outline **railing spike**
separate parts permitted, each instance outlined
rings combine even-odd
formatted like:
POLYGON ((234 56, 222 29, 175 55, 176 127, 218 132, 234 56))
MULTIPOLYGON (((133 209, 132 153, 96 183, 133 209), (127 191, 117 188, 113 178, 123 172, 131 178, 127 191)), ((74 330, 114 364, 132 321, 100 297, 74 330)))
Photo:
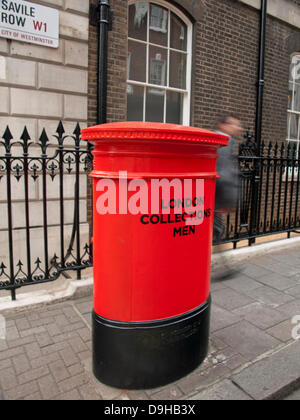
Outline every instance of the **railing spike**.
POLYGON ((79 122, 77 122, 77 124, 73 133, 74 135, 79 137, 81 133, 81 130, 79 122))
POLYGON ((20 138, 25 142, 29 142, 27 141, 31 139, 31 138, 29 134, 26 126, 25 126, 22 134, 20 138))
POLYGON ((48 148, 49 139, 46 133, 46 132, 45 128, 44 128, 41 135, 39 139, 40 143, 41 143, 42 153, 46 154, 47 146, 48 148))
POLYGON ((4 146, 7 154, 10 154, 11 148, 12 146, 11 141, 13 138, 13 136, 8 126, 7 126, 4 133, 2 137, 4 139, 4 143, 2 142, 1 142, 4 146))
POLYGON ((62 122, 61 119, 59 123, 56 131, 59 136, 62 136, 65 132, 65 130, 62 122))
POLYGON ((9 141, 13 139, 13 137, 9 128, 9 126, 7 126, 4 133, 2 137, 4 140, 9 141))
POLYGON ((59 135, 55 136, 58 141, 58 143, 60 150, 63 149, 63 144, 66 137, 65 135, 64 137, 65 130, 62 121, 60 121, 57 128, 56 133, 59 135))
POLYGON ((271 141, 270 141, 268 145, 267 154, 267 155, 270 159, 273 149, 273 145, 271 141))
POLYGON ((28 152, 29 146, 33 143, 29 143, 29 139, 30 141, 31 139, 26 126, 25 126, 22 134, 21 137, 20 137, 23 142, 23 150, 24 154, 27 154, 28 152))
POLYGON ((81 131, 80 127, 79 122, 78 122, 75 129, 73 133, 74 135, 73 140, 74 138, 76 148, 79 148, 80 147, 81 131))

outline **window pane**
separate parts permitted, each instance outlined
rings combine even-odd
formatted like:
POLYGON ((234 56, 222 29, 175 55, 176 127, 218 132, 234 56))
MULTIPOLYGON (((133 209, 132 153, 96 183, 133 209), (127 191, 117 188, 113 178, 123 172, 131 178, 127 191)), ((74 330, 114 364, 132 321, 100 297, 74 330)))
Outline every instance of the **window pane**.
POLYGON ((293 82, 289 82, 289 86, 288 99, 288 108, 289 110, 293 110, 293 104, 294 98, 293 94, 294 90, 294 84, 293 82))
POLYGON ((172 48, 181 50, 186 51, 187 49, 187 27, 183 21, 178 17, 175 14, 171 13, 171 26, 170 43, 170 47, 172 48))
POLYGON ((150 30, 149 34, 150 38, 150 43, 166 46, 168 45, 168 11, 160 6, 156 5, 150 5, 150 30))
POLYGON ((129 9, 129 22, 128 35, 129 37, 145 41, 147 40, 147 27, 148 7, 148 3, 137 3, 130 6, 129 9))
POLYGON ((149 49, 149 83, 158 85, 165 86, 167 82, 167 50, 160 48, 151 46, 149 49))
POLYGON ((146 45, 132 41, 128 41, 128 76, 129 80, 139 81, 142 82, 146 82, 146 45))
POLYGON ((289 72, 289 81, 292 82, 294 81, 294 74, 295 76, 294 70, 295 66, 292 62, 290 65, 289 72))
POLYGON ((182 124, 183 120, 183 94, 176 92, 169 91, 168 93, 167 91, 167 109, 166 122, 169 123, 178 124, 182 124))
POLYGON ((300 112, 300 84, 295 84, 294 102, 294 110, 298 112, 300 112))
POLYGON ((170 51, 170 86, 176 88, 182 89, 186 89, 186 54, 172 51, 170 51))
POLYGON ((146 106, 146 121, 153 122, 164 122, 164 90, 149 88, 147 89, 146 106))
POLYGON ((289 114, 289 138, 292 139, 298 139, 299 120, 299 116, 296 114, 289 114))
POLYGON ((143 114, 144 94, 144 88, 139 86, 129 85, 127 87, 127 120, 130 121, 143 121, 143 114))
POLYGON ((300 57, 299 55, 292 57, 292 63, 290 69, 291 71, 290 80, 294 80, 295 82, 300 83, 300 57))

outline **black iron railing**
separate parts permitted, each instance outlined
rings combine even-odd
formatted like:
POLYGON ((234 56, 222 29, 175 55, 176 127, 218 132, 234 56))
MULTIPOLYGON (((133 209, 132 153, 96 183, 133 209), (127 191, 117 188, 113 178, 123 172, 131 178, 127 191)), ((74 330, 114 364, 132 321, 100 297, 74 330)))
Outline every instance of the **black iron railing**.
POLYGON ((284 142, 279 144, 270 142, 269 144, 261 143, 260 151, 252 140, 252 136, 248 134, 246 143, 240 144, 238 160, 240 172, 240 192, 235 214, 227 214, 225 234, 220 243, 233 242, 234 246, 241 240, 248 240, 251 246, 257 237, 285 233, 290 237, 291 232, 297 232, 300 228, 300 210, 299 199, 300 179, 298 145, 284 142))
MULTIPOLYGON (((16 299, 16 289, 22 287, 57 280, 61 275, 68 276, 68 270, 74 270, 80 280, 82 270, 92 266, 92 249, 90 239, 91 215, 87 216, 87 208, 91 208, 87 175, 92 169, 92 147, 81 144, 79 123, 71 135, 66 135, 63 125, 60 121, 55 135, 49 138, 44 129, 37 143, 32 141, 25 126, 21 139, 15 141, 8 126, 0 143, 0 290, 10 290, 12 299, 16 299)), ((238 164, 240 172, 240 187, 238 200, 235 213, 226 215, 224 236, 219 243, 234 243, 234 248, 239 241, 248 240, 250 246, 257 237, 286 232, 289 238, 291 233, 300 230, 300 208, 299 201, 300 179, 300 165, 297 145, 270 143, 266 145, 262 142, 259 151, 249 132, 239 149, 238 164)))
POLYGON ((92 266, 92 254, 87 221, 80 214, 81 210, 86 210, 87 190, 87 174, 91 171, 92 165, 91 145, 83 146, 80 140, 80 125, 77 125, 72 135, 66 135, 63 125, 60 121, 55 135, 49 140, 45 130, 43 130, 38 142, 32 141, 26 127, 19 141, 14 140, 9 128, 7 127, 0 142, 0 185, 2 193, 0 199, 2 226, 1 232, 0 273, 0 289, 10 290, 12 299, 16 299, 16 289, 22 286, 42 283, 56 280, 62 273, 67 277, 66 270, 77 270, 77 278, 81 279, 81 270, 92 266), (50 244, 50 236, 53 243, 53 236, 59 237, 59 243, 50 244), (57 217, 53 219, 53 213, 57 213, 57 217), (84 237, 82 235, 83 226, 85 228, 84 237))

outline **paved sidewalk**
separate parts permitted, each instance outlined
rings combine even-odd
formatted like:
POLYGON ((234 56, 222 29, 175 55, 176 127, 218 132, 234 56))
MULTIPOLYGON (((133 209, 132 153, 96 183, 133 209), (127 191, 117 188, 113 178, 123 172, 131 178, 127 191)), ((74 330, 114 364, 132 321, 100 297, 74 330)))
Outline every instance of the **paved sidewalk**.
POLYGON ((210 353, 202 366, 186 377, 172 384, 156 389, 140 391, 129 391, 110 388, 98 382, 93 376, 91 368, 91 322, 92 296, 48 305, 38 309, 31 309, 6 315, 6 340, 0 338, 0 398, 8 400, 39 399, 43 400, 56 399, 88 400, 92 399, 115 400, 214 400, 281 399, 300 387, 300 340, 292 339, 292 332, 300 334, 300 319, 297 324, 292 324, 293 317, 300 316, 300 253, 299 246, 260 257, 254 257, 237 267, 241 271, 234 279, 212 284, 212 311, 210 353))

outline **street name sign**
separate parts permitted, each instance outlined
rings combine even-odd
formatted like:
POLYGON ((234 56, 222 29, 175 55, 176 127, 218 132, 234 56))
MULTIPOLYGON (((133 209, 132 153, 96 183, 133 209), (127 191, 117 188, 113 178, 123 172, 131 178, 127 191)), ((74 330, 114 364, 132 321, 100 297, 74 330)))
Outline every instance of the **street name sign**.
POLYGON ((47 47, 58 48, 59 44, 59 11, 55 9, 21 0, 0 0, 0 37, 30 43, 46 46, 47 47))

